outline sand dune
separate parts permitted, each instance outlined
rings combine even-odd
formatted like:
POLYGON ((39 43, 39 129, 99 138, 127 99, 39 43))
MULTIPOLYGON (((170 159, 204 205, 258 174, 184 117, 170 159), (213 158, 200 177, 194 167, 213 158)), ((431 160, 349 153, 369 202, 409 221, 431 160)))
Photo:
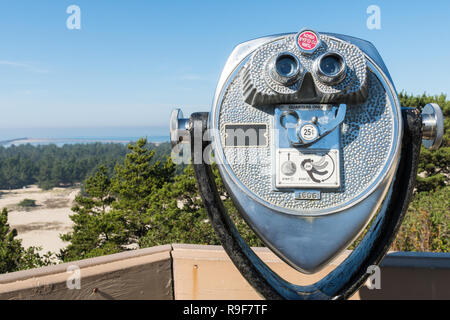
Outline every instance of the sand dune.
POLYGON ((9 211, 8 221, 11 227, 17 229, 18 233, 18 238, 22 239, 22 243, 25 248, 32 246, 42 246, 41 254, 48 251, 57 252, 68 244, 59 239, 60 234, 69 232, 72 228, 72 222, 69 216, 74 213, 71 210, 74 198, 79 192, 79 188, 55 188, 51 190, 45 191, 35 186, 31 186, 27 188, 12 190, 0 190, 0 209, 6 207, 9 211), (37 206, 26 210, 17 205, 24 199, 31 199, 36 200, 37 206))

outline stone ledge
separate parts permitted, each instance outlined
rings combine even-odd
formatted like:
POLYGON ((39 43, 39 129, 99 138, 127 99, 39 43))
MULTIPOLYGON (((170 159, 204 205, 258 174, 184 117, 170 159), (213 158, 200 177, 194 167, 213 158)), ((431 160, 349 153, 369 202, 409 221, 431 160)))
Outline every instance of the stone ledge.
MULTIPOLYGON (((256 299, 260 298, 240 274, 230 260, 221 246, 192 245, 188 244, 173 244, 137 250, 41 268, 0 275, 0 299, 146 299, 256 299), (81 290, 67 288, 67 280, 72 275, 66 271, 71 265, 80 268, 81 282, 81 290)), ((363 286, 351 299, 450 299, 450 253, 441 253, 390 252, 381 263, 381 290, 370 290, 363 286)), ((275 271, 288 281, 301 285, 306 285, 316 282, 342 262, 352 251, 345 251, 323 270, 315 274, 309 275, 301 274, 282 261, 267 248, 253 248, 257 255, 275 271)))

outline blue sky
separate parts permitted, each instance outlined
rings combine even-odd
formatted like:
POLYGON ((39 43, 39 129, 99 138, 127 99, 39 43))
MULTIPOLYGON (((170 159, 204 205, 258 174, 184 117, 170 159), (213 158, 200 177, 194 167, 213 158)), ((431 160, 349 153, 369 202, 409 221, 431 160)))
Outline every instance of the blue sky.
POLYGON ((180 107, 188 114, 195 111, 209 111, 217 80, 227 57, 235 45, 246 40, 270 34, 296 31, 304 27, 311 27, 317 30, 348 34, 371 41, 378 49, 390 71, 397 89, 413 93, 450 93, 450 1, 283 1, 131 1, 82 0, 62 1, 50 1, 0 0, 0 128, 53 127, 85 127, 146 126, 163 131, 167 129, 170 112, 175 107, 180 107), (81 7, 81 30, 66 29, 67 8, 71 3, 81 7), (374 4, 381 8, 381 30, 367 30, 367 7, 374 4))

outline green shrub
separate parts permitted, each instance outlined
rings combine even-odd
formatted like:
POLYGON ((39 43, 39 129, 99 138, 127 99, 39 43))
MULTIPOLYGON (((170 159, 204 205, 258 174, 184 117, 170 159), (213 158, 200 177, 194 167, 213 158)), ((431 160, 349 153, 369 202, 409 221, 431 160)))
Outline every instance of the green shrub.
POLYGON ((19 207, 30 208, 38 206, 36 204, 36 200, 29 199, 25 199, 23 200, 17 205, 21 206, 19 207))
POLYGON ((410 205, 406 217, 393 244, 392 249, 400 251, 419 251, 442 252, 450 252, 450 186, 433 191, 417 193, 410 205))

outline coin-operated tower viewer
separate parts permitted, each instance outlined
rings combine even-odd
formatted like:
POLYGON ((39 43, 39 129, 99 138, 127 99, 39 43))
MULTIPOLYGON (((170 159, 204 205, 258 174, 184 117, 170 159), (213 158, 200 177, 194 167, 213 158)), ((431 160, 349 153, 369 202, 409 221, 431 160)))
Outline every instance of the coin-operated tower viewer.
POLYGON ((443 137, 443 116, 438 104, 426 105, 421 114, 417 110, 401 106, 390 75, 375 47, 369 42, 349 36, 305 29, 299 32, 265 37, 239 44, 230 55, 219 81, 210 113, 195 113, 188 119, 184 119, 179 109, 172 112, 171 137, 175 149, 190 148, 196 176, 204 204, 223 247, 244 277, 264 297, 270 299, 344 299, 349 297, 367 280, 369 267, 380 263, 389 248, 404 217, 414 186, 421 142, 430 149, 438 149, 443 137), (218 194, 208 159, 211 150, 224 184, 239 212, 258 237, 279 257, 301 273, 313 273, 319 271, 345 249, 371 224, 358 246, 344 262, 317 283, 307 286, 298 286, 285 281, 263 263, 242 239, 229 217, 218 194))

